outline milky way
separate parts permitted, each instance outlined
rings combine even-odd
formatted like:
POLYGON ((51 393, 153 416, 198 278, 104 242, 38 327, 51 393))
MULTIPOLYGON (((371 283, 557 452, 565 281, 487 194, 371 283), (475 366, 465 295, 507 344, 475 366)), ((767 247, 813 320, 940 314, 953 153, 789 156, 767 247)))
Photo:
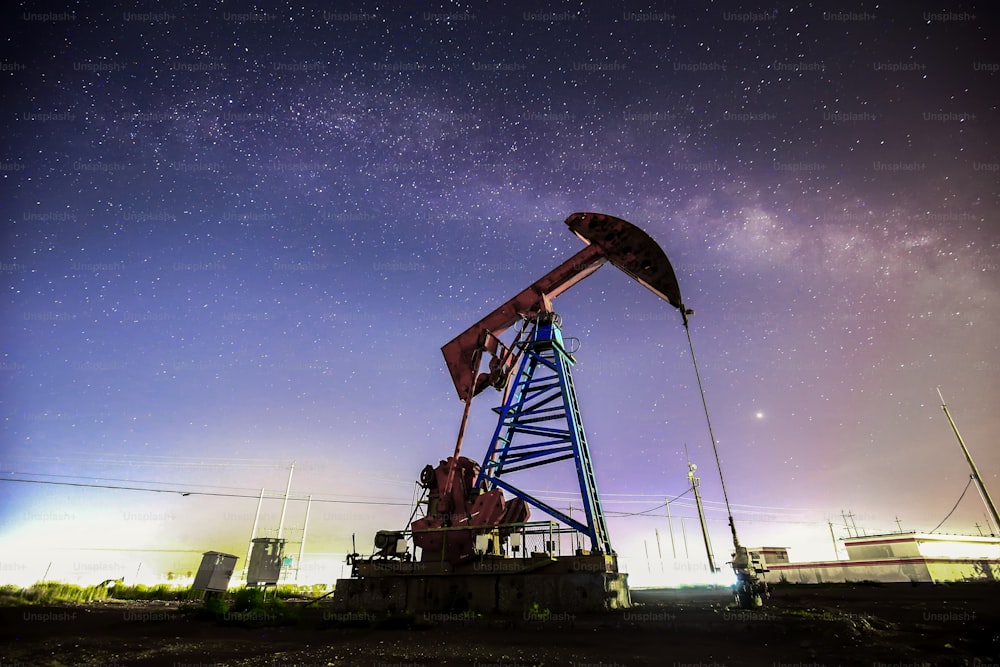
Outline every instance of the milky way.
MULTIPOLYGON (((609 212, 644 228, 670 256, 692 317, 692 333, 729 490, 744 543, 779 542, 830 557, 828 518, 843 537, 843 509, 868 531, 933 528, 956 502, 969 476, 934 390, 940 385, 987 482, 1000 495, 997 401, 1000 251, 995 28, 974 4, 945 11, 920 2, 893 9, 871 4, 829 12, 803 3, 778 10, 714 4, 507 6, 456 3, 326 9, 284 5, 240 11, 187 3, 147 10, 11 8, 2 59, 3 105, 0 204, 3 210, 3 508, 0 535, 16 547, 38 531, 111 532, 116 546, 209 549, 216 533, 239 545, 254 501, 224 507, 211 497, 94 488, 118 486, 245 494, 282 490, 289 463, 297 461, 294 491, 317 499, 377 501, 317 513, 310 531, 320 550, 341 553, 379 528, 404 526, 419 470, 451 453, 461 413, 439 346, 582 247, 561 221, 573 211, 609 212), (7 482, 13 479, 92 484, 96 487, 7 482), (152 521, 128 523, 132 507, 152 521)), ((614 542, 627 558, 665 527, 663 508, 632 518, 687 490, 685 444, 698 465, 720 554, 727 539, 720 485, 684 332, 677 313, 612 268, 605 268, 556 301, 566 335, 580 339, 576 380, 614 542)), ((476 404, 464 454, 482 457, 499 396, 486 394, 476 404)), ((984 509, 971 492, 941 530, 975 533, 984 509)), ((544 490, 557 498, 574 480, 551 479, 544 490)), ((692 503, 681 500, 675 516, 693 517, 692 503)))

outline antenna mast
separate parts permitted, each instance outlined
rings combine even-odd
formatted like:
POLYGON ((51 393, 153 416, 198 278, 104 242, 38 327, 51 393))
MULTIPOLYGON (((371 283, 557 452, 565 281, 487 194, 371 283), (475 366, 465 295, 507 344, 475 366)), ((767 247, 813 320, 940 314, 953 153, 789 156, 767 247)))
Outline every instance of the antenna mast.
POLYGON ((972 475, 978 487, 981 496, 986 506, 993 518, 994 524, 1000 527, 1000 515, 998 515, 998 511, 983 482, 979 472, 949 411, 939 387, 937 392, 941 401, 941 406, 960 445, 971 470, 972 475))

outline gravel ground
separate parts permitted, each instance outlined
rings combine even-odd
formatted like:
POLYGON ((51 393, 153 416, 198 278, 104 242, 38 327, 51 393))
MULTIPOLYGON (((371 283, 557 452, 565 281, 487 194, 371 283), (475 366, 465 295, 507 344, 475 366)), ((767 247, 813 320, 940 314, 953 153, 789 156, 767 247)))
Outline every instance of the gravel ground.
POLYGON ((211 618, 173 602, 108 602, 60 606, 0 607, 0 667, 219 667, 325 667, 342 666, 413 667, 439 665, 486 667, 526 667, 534 665, 564 665, 579 667, 764 665, 771 667, 854 665, 879 666, 952 665, 1000 666, 1000 612, 996 603, 1000 584, 963 584, 959 585, 791 586, 776 589, 766 608, 750 612, 730 608, 728 590, 633 591, 633 609, 594 616, 543 612, 518 616, 458 614, 403 616, 394 619, 344 618, 321 606, 290 600, 282 617, 262 612, 211 618))

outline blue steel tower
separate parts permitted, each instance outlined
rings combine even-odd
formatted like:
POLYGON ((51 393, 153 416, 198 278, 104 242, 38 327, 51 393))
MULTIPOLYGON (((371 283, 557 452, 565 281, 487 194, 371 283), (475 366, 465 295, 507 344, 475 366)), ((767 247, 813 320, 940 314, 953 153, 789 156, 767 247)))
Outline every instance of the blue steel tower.
POLYGON ((453 454, 427 473, 426 487, 432 500, 429 514, 413 523, 415 545, 425 553, 438 554, 442 549, 440 528, 470 527, 464 543, 457 545, 453 535, 448 560, 455 565, 475 556, 471 531, 523 521, 529 504, 590 538, 590 550, 613 556, 572 376, 573 358, 564 345, 558 317, 552 311, 552 300, 609 262, 680 311, 686 326, 689 310, 683 305, 675 274, 663 250, 644 232, 627 221, 606 214, 579 212, 566 218, 568 228, 587 245, 441 347, 459 399, 465 403, 453 454), (516 481, 536 479, 529 472, 519 477, 515 473, 562 462, 564 470, 575 465, 584 517, 580 520, 521 489, 516 481), (504 391, 497 426, 482 465, 460 455, 474 397, 489 388, 504 391), (501 342, 502 333, 520 323, 520 330, 511 346, 501 342), (514 496, 508 504, 503 501, 504 490, 514 496))
POLYGON ((487 492, 497 486, 590 537, 592 552, 613 553, 598 493, 586 435, 582 421, 572 374, 573 358, 564 347, 559 318, 555 313, 546 312, 535 316, 533 330, 524 342, 517 374, 513 377, 503 405, 496 409, 500 417, 475 485, 487 492), (510 480, 511 473, 568 460, 575 462, 585 520, 581 522, 517 487, 510 480))

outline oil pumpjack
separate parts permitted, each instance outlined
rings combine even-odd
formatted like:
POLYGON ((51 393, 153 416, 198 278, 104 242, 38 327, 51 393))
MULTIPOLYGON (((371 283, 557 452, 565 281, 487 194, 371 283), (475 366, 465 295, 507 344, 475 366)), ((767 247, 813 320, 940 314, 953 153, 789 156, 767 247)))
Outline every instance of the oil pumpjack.
MULTIPOLYGON (((379 531, 375 540, 376 553, 367 559, 351 554, 352 578, 337 582, 334 603, 339 609, 374 611, 393 608, 420 611, 471 609, 482 611, 522 611, 530 601, 558 610, 581 611, 628 607, 630 603, 625 574, 619 573, 600 500, 572 374, 574 359, 563 340, 560 317, 553 311, 552 300, 609 262, 680 311, 685 327, 692 312, 683 305, 676 277, 665 253, 645 232, 625 220, 598 213, 573 213, 564 222, 587 246, 441 347, 447 366, 464 409, 453 454, 435 466, 427 465, 418 478, 426 493, 426 515, 411 522, 410 531, 379 531), (519 486, 517 472, 565 462, 573 461, 583 518, 574 517, 519 486), (497 425, 482 463, 460 455, 474 397, 491 387, 504 393, 497 425), (590 546, 562 556, 560 533, 585 534, 590 546), (556 521, 529 523, 532 508, 542 511, 556 521), (518 325, 513 343, 505 345, 499 336, 518 325), (410 553, 407 532, 415 549, 410 553)), ((757 574, 741 557, 734 527, 734 565, 741 590, 756 591, 757 574)))

